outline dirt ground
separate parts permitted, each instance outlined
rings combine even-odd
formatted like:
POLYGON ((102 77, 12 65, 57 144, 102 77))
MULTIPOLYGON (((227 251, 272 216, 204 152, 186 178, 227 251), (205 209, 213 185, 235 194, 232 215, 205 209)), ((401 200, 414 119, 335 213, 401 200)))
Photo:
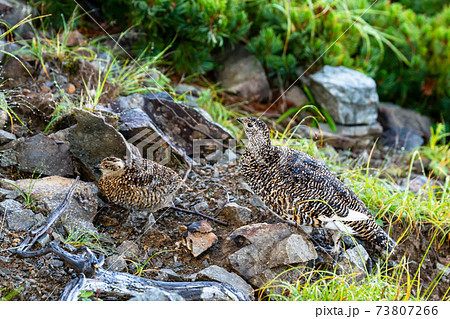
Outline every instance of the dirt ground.
MULTIPOLYGON (((204 220, 199 216, 178 212, 171 209, 161 210, 154 214, 156 222, 150 230, 143 232, 143 225, 132 227, 123 226, 130 212, 117 207, 107 205, 101 208, 93 223, 99 230, 100 244, 94 242, 91 248, 96 252, 114 253, 123 241, 132 241, 138 244, 138 254, 125 257, 127 265, 125 271, 134 275, 141 268, 141 276, 152 279, 161 279, 161 269, 173 269, 180 277, 195 273, 211 265, 217 265, 227 268, 227 264, 221 249, 223 241, 236 228, 208 221, 218 238, 218 243, 196 258, 184 247, 178 244, 181 238, 182 227, 196 221, 204 220)), ((36 258, 23 259, 10 252, 11 247, 20 244, 27 234, 8 233, 0 233, 0 287, 4 296, 11 292, 10 300, 57 300, 64 288, 76 275, 73 270, 56 257, 49 255, 36 258)), ((181 191, 175 202, 178 207, 193 210, 195 205, 201 203, 203 214, 224 220, 220 213, 223 206, 229 202, 235 202, 252 210, 252 219, 250 223, 276 223, 278 219, 258 205, 258 200, 241 184, 242 178, 236 165, 225 166, 221 165, 195 166, 187 181, 187 186, 181 191)), ((426 234, 413 231, 407 239, 401 242, 393 259, 397 263, 404 255, 410 262, 410 273, 414 275, 429 245, 429 238, 426 234)), ((436 268, 437 261, 446 265, 449 261, 450 249, 447 242, 439 250, 433 245, 423 263, 420 274, 422 283, 430 286, 440 271, 436 268)), ((449 288, 449 283, 441 280, 432 295, 432 299, 439 301, 449 288)), ((394 240, 402 233, 402 226, 398 222, 394 227, 394 240)), ((181 169, 180 176, 184 173, 181 169)), ((74 240, 73 245, 78 244, 74 240)))

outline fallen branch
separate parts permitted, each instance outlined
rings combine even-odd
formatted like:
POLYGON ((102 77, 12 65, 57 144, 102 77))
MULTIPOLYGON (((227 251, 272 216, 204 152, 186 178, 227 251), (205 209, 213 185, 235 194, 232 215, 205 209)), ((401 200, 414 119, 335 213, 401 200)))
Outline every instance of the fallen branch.
POLYGON ((251 300, 243 292, 229 285, 216 282, 208 282, 204 281, 194 282, 162 282, 131 275, 126 273, 115 272, 109 271, 99 268, 94 278, 86 278, 82 276, 71 281, 60 296, 60 300, 67 301, 76 301, 81 291, 89 291, 107 293, 112 293, 117 296, 128 298, 134 297, 142 294, 154 288, 158 288, 168 294, 176 294, 180 296, 185 300, 191 300, 195 301, 220 300, 245 301, 251 300))
POLYGON ((215 222, 225 226, 227 226, 229 225, 225 222, 215 218, 201 213, 197 211, 193 211, 180 208, 175 206, 171 206, 170 208, 178 211, 186 213, 191 214, 197 215, 215 222))

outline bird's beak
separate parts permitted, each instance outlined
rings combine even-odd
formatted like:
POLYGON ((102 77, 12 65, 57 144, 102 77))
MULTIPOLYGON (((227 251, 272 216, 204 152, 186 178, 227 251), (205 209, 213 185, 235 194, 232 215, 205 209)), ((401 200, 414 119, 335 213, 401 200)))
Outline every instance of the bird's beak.
POLYGON ((237 118, 237 122, 238 121, 243 124, 243 118, 237 118))
POLYGON ((100 170, 100 166, 98 165, 97 165, 93 167, 95 168, 93 169, 97 169, 100 170))

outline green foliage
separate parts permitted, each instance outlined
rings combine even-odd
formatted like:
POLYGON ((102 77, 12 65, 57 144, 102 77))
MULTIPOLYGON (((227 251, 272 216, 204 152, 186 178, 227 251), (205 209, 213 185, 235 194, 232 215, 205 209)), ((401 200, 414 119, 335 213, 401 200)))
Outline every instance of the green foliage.
POLYGON ((419 13, 423 13, 429 15, 433 15, 437 13, 435 12, 440 12, 444 7, 446 1, 438 0, 423 0, 417 1, 419 0, 398 0, 399 4, 400 3, 407 8, 411 8, 414 12, 419 13))
MULTIPOLYGON (((153 1, 139 0, 112 0, 106 1, 92 0, 92 7, 101 9, 93 12, 94 18, 107 20, 114 24, 126 27, 135 26, 145 34, 133 44, 140 52, 151 43, 152 55, 168 49, 164 59, 180 73, 198 74, 212 70, 216 65, 213 57, 225 43, 246 43, 248 50, 255 54, 263 64, 276 85, 284 87, 298 77, 299 68, 305 69, 316 62, 310 72, 314 72, 323 65, 341 65, 358 70, 376 79, 381 100, 390 101, 422 112, 437 118, 450 118, 450 45, 450 5, 436 0, 421 1, 403 0, 396 2, 381 0, 375 2, 368 0, 318 0, 314 1, 286 0, 198 0, 157 0, 153 1)), ((73 4, 61 9, 61 2, 53 0, 39 0, 49 12, 63 12, 68 17, 68 10, 73 4)))
POLYGON ((222 47, 225 39, 235 42, 246 34, 249 28, 249 24, 245 10, 245 1, 241 0, 221 1, 201 0, 197 1, 187 0, 174 2, 170 0, 156 0, 151 3, 141 0, 132 0, 132 6, 131 17, 132 23, 137 25, 147 33, 147 40, 151 40, 156 50, 163 51, 169 43, 173 41, 171 58, 176 69, 181 72, 185 71, 191 73, 199 72, 203 73, 210 70, 214 67, 214 60, 212 56, 212 51, 217 48, 222 47))
POLYGON ((450 136, 450 133, 445 133, 445 127, 443 123, 438 123, 436 128, 431 127, 431 135, 428 145, 420 147, 420 153, 430 160, 429 166, 433 174, 441 178, 450 178, 450 143, 447 137, 450 136))

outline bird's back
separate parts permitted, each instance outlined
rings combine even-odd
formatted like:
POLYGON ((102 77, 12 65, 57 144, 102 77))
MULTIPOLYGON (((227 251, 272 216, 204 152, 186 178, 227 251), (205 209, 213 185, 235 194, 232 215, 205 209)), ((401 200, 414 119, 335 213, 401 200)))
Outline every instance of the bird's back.
POLYGON ((126 164, 126 165, 121 173, 113 176, 102 176, 99 181, 98 185, 100 190, 111 202, 127 208, 132 208, 152 210, 156 210, 160 208, 169 206, 173 197, 182 184, 181 178, 171 169, 154 162, 143 159, 136 159, 126 164))
POLYGON ((256 152, 248 148, 242 157, 240 165, 242 172, 250 186, 260 196, 271 209, 283 219, 290 220, 302 225, 310 225, 316 227, 323 227, 346 232, 368 240, 382 247, 395 244, 389 237, 376 223, 373 217, 356 194, 345 185, 324 165, 305 153, 289 148, 272 146, 256 152))

